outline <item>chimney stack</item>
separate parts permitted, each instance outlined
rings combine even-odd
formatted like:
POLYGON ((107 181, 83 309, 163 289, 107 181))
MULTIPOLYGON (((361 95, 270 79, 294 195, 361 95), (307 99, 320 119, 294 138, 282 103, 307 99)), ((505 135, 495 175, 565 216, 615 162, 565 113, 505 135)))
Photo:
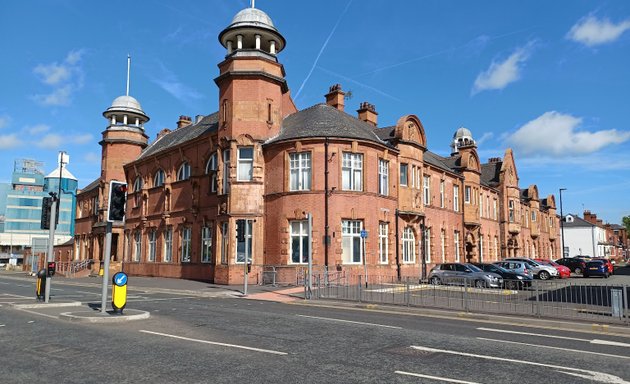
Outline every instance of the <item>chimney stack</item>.
POLYGON ((181 128, 189 125, 192 124, 192 120, 190 116, 181 115, 180 114, 179 119, 177 122, 177 129, 179 129, 181 128))
POLYGON ((171 132, 171 130, 167 128, 165 128, 158 132, 156 140, 159 139, 164 136, 171 132))
POLYGON ((344 111, 345 92, 343 92, 340 84, 335 84, 329 88, 329 93, 325 95, 326 99, 326 104, 335 108, 340 111, 344 111))
POLYGON ((491 163, 499 163, 501 160, 501 158, 497 157, 491 157, 493 158, 489 158, 488 162, 491 163))
POLYGON ((373 126, 377 126, 377 118, 378 114, 375 109, 374 105, 367 102, 362 102, 359 109, 357 110, 358 114, 358 119, 364 121, 373 125, 373 126))

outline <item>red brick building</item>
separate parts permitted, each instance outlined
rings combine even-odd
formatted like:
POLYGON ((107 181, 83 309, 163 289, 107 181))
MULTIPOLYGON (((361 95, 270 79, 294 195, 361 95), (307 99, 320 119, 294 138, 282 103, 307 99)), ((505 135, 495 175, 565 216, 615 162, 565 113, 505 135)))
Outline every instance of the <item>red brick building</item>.
POLYGON ((434 264, 446 261, 491 261, 515 255, 551 258, 559 256, 559 228, 554 197, 541 198, 535 185, 521 190, 512 151, 508 149, 503 157, 481 163, 471 132, 462 127, 455 133, 450 157, 442 157, 428 150, 426 131, 416 115, 403 115, 394 126, 378 128, 376 108, 363 102, 354 117, 345 111, 344 93, 340 85, 330 87, 324 103, 299 111, 293 102, 278 55, 285 47, 285 40, 267 15, 256 8, 243 9, 218 36, 227 53, 215 81, 219 89, 218 112, 193 118, 181 116, 174 131, 164 130, 149 144, 142 125, 149 120, 135 99, 123 95, 104 114, 111 124, 103 133, 103 163, 101 177, 79 193, 75 247, 78 259, 101 254, 108 182, 114 178, 130 183, 125 225, 114 226, 113 265, 135 275, 200 279, 225 284, 242 283, 246 261, 251 264, 250 283, 258 282, 263 269, 275 267, 280 281, 295 281, 311 255, 315 269, 384 276, 419 276, 434 264))

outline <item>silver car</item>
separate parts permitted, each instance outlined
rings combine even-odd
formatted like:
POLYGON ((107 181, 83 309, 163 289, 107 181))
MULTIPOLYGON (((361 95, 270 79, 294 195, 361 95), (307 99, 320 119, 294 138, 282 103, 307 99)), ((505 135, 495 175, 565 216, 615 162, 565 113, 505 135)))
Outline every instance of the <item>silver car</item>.
POLYGON ((558 278, 558 271, 555 267, 541 264, 535 261, 528 258, 517 257, 515 258, 508 258, 504 261, 521 261, 527 264, 529 268, 533 271, 534 277, 538 278, 541 280, 547 280, 551 278, 558 278))
POLYGON ((431 271, 429 275, 429 282, 434 285, 443 284, 447 284, 468 285, 480 288, 487 287, 501 288, 503 284, 503 280, 501 276, 497 274, 483 271, 479 268, 471 264, 465 263, 446 263, 436 265, 431 271))
POLYGON ((503 261, 499 261, 492 263, 511 272, 519 274, 525 275, 533 279, 533 273, 532 269, 528 268, 528 266, 525 262, 512 260, 510 261, 507 260, 503 261))

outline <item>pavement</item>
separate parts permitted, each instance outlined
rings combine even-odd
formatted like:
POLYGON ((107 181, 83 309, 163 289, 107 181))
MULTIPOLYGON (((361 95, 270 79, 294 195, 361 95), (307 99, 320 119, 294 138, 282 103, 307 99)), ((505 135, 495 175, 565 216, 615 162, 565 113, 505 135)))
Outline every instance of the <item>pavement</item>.
MULTIPOLYGON (((243 285, 220 285, 192 280, 152 277, 140 277, 130 276, 127 285, 128 294, 153 293, 211 298, 238 298, 250 300, 262 300, 301 305, 342 308, 349 310, 370 311, 447 319, 455 319, 483 322, 551 329, 568 329, 580 332, 594 332, 625 337, 630 337, 630 326, 563 320, 456 311, 452 310, 363 303, 358 302, 331 300, 304 300, 304 288, 292 286, 248 285, 248 295, 243 295, 243 285)), ((95 323, 116 323, 150 318, 150 312, 128 309, 124 309, 122 314, 111 311, 102 312, 92 304, 87 304, 76 301, 64 301, 51 303, 18 303, 12 304, 15 308, 26 309, 67 307, 69 311, 60 313, 59 318, 74 322, 95 323)), ((55 279, 58 284, 92 287, 102 287, 102 277, 66 278, 60 277, 55 279)), ((24 272, 10 272, 0 271, 0 277, 10 279, 34 282, 36 278, 24 272)))

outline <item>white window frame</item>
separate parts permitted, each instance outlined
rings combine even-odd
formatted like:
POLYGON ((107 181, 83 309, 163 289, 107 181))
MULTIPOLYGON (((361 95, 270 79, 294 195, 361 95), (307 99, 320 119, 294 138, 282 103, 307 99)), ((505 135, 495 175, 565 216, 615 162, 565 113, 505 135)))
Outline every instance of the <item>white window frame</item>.
POLYGON ((223 151, 223 185, 223 194, 225 194, 229 193, 230 189, 230 185, 229 181, 230 175, 230 149, 227 149, 223 151))
POLYGON ((532 223, 536 222, 537 220, 537 215, 535 210, 532 210, 531 213, 531 219, 532 223))
POLYGON ((205 174, 210 175, 210 192, 217 192, 217 177, 218 161, 216 151, 209 158, 206 164, 205 174))
POLYGON ((309 236, 308 220, 296 220, 289 222, 290 234, 290 251, 289 264, 304 264, 308 263, 309 250, 308 248, 311 244, 309 236), (294 252, 297 252, 298 261, 294 260, 294 252), (296 240, 297 242, 297 249, 296 248, 296 240))
POLYGON ((239 241, 237 236, 235 251, 236 251, 235 258, 235 264, 244 264, 246 258, 249 263, 253 263, 253 224, 254 220, 248 219, 242 219, 245 223, 245 229, 246 233, 244 234, 243 241, 239 241), (242 243, 244 247, 246 242, 249 246, 241 252, 239 252, 239 247, 242 243), (242 256, 239 261, 239 255, 243 255, 242 256))
POLYGON ((454 185, 453 188, 453 209, 455 212, 459 212, 459 187, 458 185, 454 185))
POLYGON ((430 175, 424 175, 423 178, 423 190, 424 194, 423 195, 424 205, 427 206, 431 204, 430 187, 430 182, 431 178, 430 175))
POLYGON ((495 235, 494 240, 494 256, 495 260, 497 260, 499 259, 498 252, 498 239, 495 235))
POLYGON ((360 220, 342 220, 342 259, 344 264, 361 264, 363 259, 363 242, 360 236, 360 233, 363 228, 363 222, 360 220))
POLYGON ((254 149, 254 146, 247 146, 245 147, 239 147, 237 154, 237 181, 243 181, 245 182, 253 180, 254 149), (246 152, 251 151, 251 157, 245 157, 246 152))
POLYGON ((379 222, 379 231, 378 235, 379 243, 379 263, 384 264, 388 264, 388 223, 384 222, 379 222))
POLYGON ((347 191, 363 191, 363 154, 359 153, 343 152, 342 157, 343 157, 342 164, 342 190, 347 191))
POLYGON ((454 246, 455 262, 460 262, 460 232, 456 230, 454 232, 454 246))
POLYGON ((158 169, 155 174, 153 180, 153 187, 162 187, 164 184, 165 178, 165 174, 163 170, 162 169, 158 169))
POLYGON ((181 181, 189 179, 191 174, 191 168, 189 163, 185 161, 180 166, 177 173, 177 181, 181 181))
POLYGON ((134 252, 133 257, 134 261, 139 262, 141 261, 142 245, 142 235, 141 231, 137 230, 138 231, 135 231, 133 236, 134 242, 134 252))
POLYGON ((479 239, 479 262, 484 262, 484 255, 483 248, 484 244, 483 240, 483 236, 484 235, 480 234, 479 239))
POLYGON ((508 218, 509 223, 514 223, 515 221, 515 213, 514 200, 510 200, 512 199, 508 200, 508 218))
POLYGON ((147 261, 150 262, 155 262, 156 260, 156 243, 157 233, 156 229, 150 229, 148 235, 148 256, 147 261))
POLYGON ((206 225, 201 228, 201 263, 212 263, 213 258, 212 257, 213 238, 212 237, 212 226, 206 225))
POLYGON ((172 227, 168 226, 164 231, 164 246, 163 244, 164 252, 164 256, 163 261, 166 262, 172 262, 172 227))
POLYGON ((494 199, 493 200, 493 216, 494 220, 497 220, 498 218, 497 199, 496 198, 494 199))
POLYGON ((444 180, 440 180, 440 208, 445 208, 445 182, 444 180))
POLYGON ((446 262, 446 233, 445 229, 441 229, 441 235, 440 233, 441 241, 441 255, 442 263, 446 262))
POLYGON ((411 264, 415 263, 415 257, 416 259, 415 250, 415 236, 411 227, 407 226, 403 230, 401 241, 402 252, 402 260, 403 264, 411 264))
POLYGON ((465 204, 470 204, 471 202, 471 187, 469 186, 465 186, 464 189, 465 193, 464 200, 465 204))
POLYGON ((228 260, 228 256, 229 234, 229 224, 227 221, 221 223, 221 264, 227 264, 228 260))
POLYGON ((408 164, 406 163, 400 163, 399 168, 399 182, 400 186, 408 186, 408 164))
POLYGON ((181 255, 180 259, 182 263, 191 263, 192 245, 192 228, 187 226, 182 228, 180 232, 180 242, 181 240, 180 249, 180 255, 181 255))
POLYGON ((296 152, 289 154, 289 166, 290 170, 289 183, 289 191, 307 191, 311 189, 311 152, 296 152))
POLYGON ((479 203, 479 207, 480 217, 484 217, 483 210, 483 193, 481 193, 480 196, 479 203))
POLYGON ((378 186, 380 195, 387 196, 389 195, 389 161, 382 159, 378 159, 378 176, 379 184, 378 186))

